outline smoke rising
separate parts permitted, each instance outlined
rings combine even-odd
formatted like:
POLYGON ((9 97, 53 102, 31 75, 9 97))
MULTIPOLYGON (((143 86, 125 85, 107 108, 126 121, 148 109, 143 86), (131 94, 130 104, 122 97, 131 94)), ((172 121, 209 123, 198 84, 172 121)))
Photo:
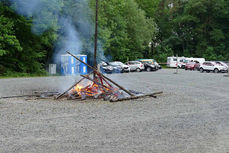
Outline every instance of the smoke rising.
MULTIPOLYGON (((93 62, 91 57, 94 49, 93 43, 94 29, 94 24, 92 18, 91 18, 93 13, 90 9, 88 0, 67 0, 69 1, 63 0, 8 0, 12 3, 12 8, 18 13, 28 18, 32 18, 33 22, 32 30, 35 34, 40 35, 46 31, 50 29, 58 33, 58 38, 55 44, 55 49, 53 57, 55 63, 59 64, 60 55, 66 53, 67 50, 75 54, 83 53, 89 55, 89 63, 93 62)), ((103 45, 98 41, 98 62, 105 59, 103 51, 103 45)))
POLYGON ((32 18, 33 20, 33 24, 32 31, 36 34, 41 34, 47 30, 49 29, 53 29, 58 30, 57 27, 58 18, 60 17, 60 12, 63 6, 63 3, 60 1, 62 0, 10 0, 12 5, 12 7, 17 13, 29 18, 32 18))

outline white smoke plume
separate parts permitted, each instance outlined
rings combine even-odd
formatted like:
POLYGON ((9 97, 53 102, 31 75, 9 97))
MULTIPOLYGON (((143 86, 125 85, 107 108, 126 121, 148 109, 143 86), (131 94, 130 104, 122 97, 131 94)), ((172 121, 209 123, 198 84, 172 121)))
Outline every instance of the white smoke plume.
MULTIPOLYGON (((64 0, 7 0, 11 2, 12 6, 11 6, 17 13, 22 15, 33 20, 32 32, 39 35, 50 29, 58 32, 58 39, 55 45, 54 58, 56 63, 59 63, 60 55, 66 53, 66 51, 70 51, 75 54, 79 54, 83 52, 85 54, 91 54, 91 57, 94 49, 93 41, 94 31, 94 23, 92 22, 91 15, 93 12, 90 10, 88 2, 90 0, 70 0, 70 6, 63 5, 67 2, 64 0), (71 7, 71 9, 75 9, 75 12, 68 12, 68 7, 71 7)), ((105 59, 101 43, 99 41, 98 46, 98 62, 105 59)), ((93 62, 91 58, 88 63, 93 62)))

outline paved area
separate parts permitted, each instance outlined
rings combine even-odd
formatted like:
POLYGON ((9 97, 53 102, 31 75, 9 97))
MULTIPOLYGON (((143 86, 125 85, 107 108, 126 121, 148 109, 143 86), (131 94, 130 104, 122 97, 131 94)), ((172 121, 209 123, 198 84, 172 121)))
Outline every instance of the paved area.
MULTIPOLYGON (((0 152, 42 152, 112 152, 157 152, 177 153, 178 152, 229 153, 229 77, 223 77, 224 74, 202 73, 182 70, 177 74, 173 74, 174 70, 159 70, 161 71, 146 73, 148 72, 110 75, 108 76, 117 81, 127 88, 145 92, 164 91, 164 94, 156 99, 148 98, 118 103, 112 103, 95 100, 80 101, 54 100, 25 100, 24 98, 14 99, 0 99, 0 152)), ((45 78, 0 79, 0 97, 10 95, 30 94, 34 91, 57 91, 66 89, 78 77, 47 77, 45 78)))

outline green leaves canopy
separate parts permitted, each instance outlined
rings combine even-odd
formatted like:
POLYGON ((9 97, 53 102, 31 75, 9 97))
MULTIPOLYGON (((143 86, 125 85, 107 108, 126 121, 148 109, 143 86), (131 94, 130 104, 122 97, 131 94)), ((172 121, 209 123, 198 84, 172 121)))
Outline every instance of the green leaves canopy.
POLYGON ((148 45, 150 41, 151 43, 153 36, 154 38, 157 30, 155 22, 152 18, 146 18, 144 10, 139 9, 138 4, 133 0, 125 0, 127 1, 119 0, 111 0, 109 1, 100 1, 100 9, 99 14, 100 12, 99 22, 101 35, 100 36, 104 43, 105 55, 112 55, 113 60, 120 60, 122 61, 133 60, 144 57, 148 52, 148 45))
MULTIPOLYGON (((229 18, 229 2, 225 0, 160 0, 157 6, 155 13, 151 13, 146 15, 154 18, 159 28, 159 33, 158 33, 156 41, 154 41, 154 54, 156 59, 162 54, 166 52, 165 48, 169 48, 173 51, 170 53, 165 55, 164 60, 166 60, 166 56, 178 54, 182 56, 204 57, 208 60, 229 60, 229 18)), ((142 7, 146 12, 150 11, 148 7, 144 7, 144 4, 142 7)), ((148 0, 142 0, 145 2, 148 0)))

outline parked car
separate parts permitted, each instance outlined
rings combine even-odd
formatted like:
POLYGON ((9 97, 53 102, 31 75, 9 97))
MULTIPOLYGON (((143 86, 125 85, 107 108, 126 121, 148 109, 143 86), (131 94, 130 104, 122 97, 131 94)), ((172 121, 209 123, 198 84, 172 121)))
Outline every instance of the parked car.
POLYGON ((156 67, 156 69, 161 69, 162 68, 161 65, 159 65, 154 59, 154 63, 156 67))
POLYGON ((190 62, 185 65, 185 70, 199 70, 200 65, 201 64, 197 61, 193 62, 190 62))
POLYGON ((138 59, 138 61, 142 62, 144 65, 146 71, 155 71, 161 69, 161 66, 153 59, 138 59))
POLYGON ((185 65, 185 70, 194 70, 195 68, 196 63, 194 62, 190 62, 185 65))
POLYGON ((124 63, 117 61, 113 61, 115 62, 109 62, 109 66, 110 65, 114 67, 114 71, 117 72, 122 72, 120 73, 126 72, 130 72, 130 67, 128 65, 122 64, 124 63))
POLYGON ((224 66, 228 68, 227 69, 229 68, 228 64, 227 64, 224 62, 220 61, 216 61, 216 64, 219 64, 224 66))
POLYGON ((228 66, 229 66, 229 61, 225 61, 224 63, 228 66))
POLYGON ((113 73, 114 71, 114 67, 109 64, 110 63, 104 62, 102 62, 99 64, 98 65, 99 70, 103 73, 113 73))
POLYGON ((125 64, 127 65, 130 67, 130 71, 135 71, 140 72, 144 70, 145 69, 144 64, 138 61, 130 61, 125 64))
POLYGON ((153 64, 151 60, 140 60, 141 63, 144 64, 144 68, 146 68, 144 70, 148 72, 152 71, 156 71, 157 69, 155 65, 156 64, 153 64))
POLYGON ((200 69, 200 63, 197 61, 195 61, 196 65, 195 63, 194 70, 195 70, 199 71, 200 69))
POLYGON ((204 63, 200 65, 200 71, 201 73, 205 71, 208 72, 214 71, 212 72, 216 73, 221 72, 226 72, 228 71, 228 67, 225 66, 221 64, 217 64, 216 62, 207 61, 205 62, 204 63))

